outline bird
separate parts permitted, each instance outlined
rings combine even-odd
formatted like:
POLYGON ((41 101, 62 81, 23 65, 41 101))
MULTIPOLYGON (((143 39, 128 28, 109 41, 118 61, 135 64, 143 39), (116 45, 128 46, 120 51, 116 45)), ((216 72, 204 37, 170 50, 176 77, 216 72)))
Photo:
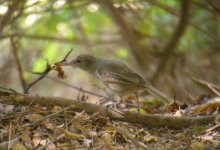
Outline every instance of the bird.
POLYGON ((156 95, 162 98, 168 103, 170 103, 171 98, 170 98, 155 88, 146 80, 137 73, 131 69, 125 64, 121 62, 116 60, 104 59, 98 58, 87 54, 83 54, 76 57, 76 58, 69 62, 65 61, 60 64, 63 66, 71 66, 74 68, 78 68, 87 72, 94 76, 102 81, 107 88, 114 94, 121 97, 134 94, 136 95, 137 106, 138 112, 140 112, 140 108, 138 96, 138 92, 142 90, 147 90, 147 91, 156 95))

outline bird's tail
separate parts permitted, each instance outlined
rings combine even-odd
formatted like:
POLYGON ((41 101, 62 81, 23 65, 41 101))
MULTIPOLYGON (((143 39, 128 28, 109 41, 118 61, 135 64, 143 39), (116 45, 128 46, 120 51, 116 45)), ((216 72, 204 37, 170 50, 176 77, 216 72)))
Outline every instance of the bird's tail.
POLYGON ((149 86, 147 89, 147 91, 156 95, 162 98, 168 103, 172 103, 172 98, 169 97, 155 88, 153 86, 149 86))

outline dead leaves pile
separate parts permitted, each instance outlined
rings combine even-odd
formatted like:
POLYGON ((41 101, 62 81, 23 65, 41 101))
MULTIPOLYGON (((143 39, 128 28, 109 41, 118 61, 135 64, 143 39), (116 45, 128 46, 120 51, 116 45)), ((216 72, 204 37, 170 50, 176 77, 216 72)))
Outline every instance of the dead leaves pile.
POLYGON ((33 106, 29 107, 15 107, 11 105, 4 106, 9 107, 6 111, 2 110, 0 119, 1 123, 0 130, 0 149, 2 150, 7 149, 9 145, 12 150, 41 149, 55 150, 64 149, 70 150, 75 149, 92 149, 115 150, 119 150, 134 149, 141 146, 140 144, 141 142, 142 146, 148 143, 157 142, 157 137, 152 135, 145 129, 141 127, 133 126, 128 126, 128 124, 122 123, 116 123, 111 121, 107 118, 103 117, 98 114, 89 115, 83 112, 77 113, 67 110, 63 111, 62 112, 63 108, 56 106, 50 108, 42 107, 38 105, 33 106), (51 115, 57 113, 54 117, 51 115))
MULTIPOLYGON (((189 149, 203 149, 220 147, 220 137, 219 135, 220 119, 216 120, 216 125, 211 125, 194 127, 177 131, 163 128, 164 129, 148 129, 140 125, 131 124, 119 122, 114 122, 98 114, 89 115, 84 112, 77 113, 70 110, 56 106, 50 107, 43 107, 38 105, 30 106, 22 106, 16 107, 12 105, 4 105, 0 104, 0 149, 2 150, 10 148, 13 150, 20 150, 35 149, 40 150, 44 149, 53 150, 91 149, 112 150, 143 149, 168 149, 173 148, 180 149, 178 148, 189 149)), ((196 105, 193 107, 187 108, 185 113, 179 113, 181 106, 176 102, 164 109, 165 113, 172 115, 182 115, 186 114, 191 116, 206 115, 219 113, 220 102, 217 98, 216 100, 196 105)))

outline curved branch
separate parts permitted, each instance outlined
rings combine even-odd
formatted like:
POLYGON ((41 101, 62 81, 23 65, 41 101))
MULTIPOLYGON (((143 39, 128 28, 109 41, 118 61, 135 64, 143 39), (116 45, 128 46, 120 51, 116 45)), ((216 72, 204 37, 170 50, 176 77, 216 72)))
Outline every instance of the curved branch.
POLYGON ((215 120, 215 116, 193 117, 176 117, 170 116, 156 115, 150 114, 142 115, 137 113, 133 113, 128 111, 119 113, 118 111, 111 109, 109 109, 100 105, 97 105, 89 103, 83 101, 79 101, 65 98, 53 97, 44 97, 28 95, 11 95, 10 91, 7 95, 7 92, 3 91, 5 93, 1 94, 1 90, 0 92, 0 102, 3 103, 8 104, 19 105, 38 104, 48 107, 50 105, 55 105, 63 107, 71 107, 70 110, 80 112, 84 111, 89 114, 97 113, 97 111, 100 115, 108 117, 112 120, 122 121, 125 122, 141 124, 148 127, 167 127, 175 129, 185 128, 189 127, 193 125, 202 125, 210 123, 213 123, 215 120))
POLYGON ((190 0, 181 0, 181 11, 180 9, 181 14, 179 22, 173 34, 165 45, 162 49, 162 50, 164 57, 161 59, 156 71, 154 75, 153 74, 152 83, 153 83, 157 80, 160 74, 160 73, 164 71, 167 65, 169 58, 173 55, 178 44, 185 31, 188 24, 189 9, 190 5, 190 0))

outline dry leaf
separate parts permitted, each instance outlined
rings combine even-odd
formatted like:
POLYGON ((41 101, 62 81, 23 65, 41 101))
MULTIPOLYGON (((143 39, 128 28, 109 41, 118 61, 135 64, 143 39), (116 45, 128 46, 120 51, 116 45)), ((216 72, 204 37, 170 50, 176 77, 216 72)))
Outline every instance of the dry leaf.
POLYGON ((42 117, 43 119, 43 116, 39 114, 28 114, 30 115, 25 115, 25 118, 29 120, 30 122, 34 122, 41 119, 42 117))
POLYGON ((29 128, 27 128, 23 131, 22 132, 21 138, 23 142, 25 142, 30 143, 31 141, 29 128))
POLYGON ((59 128, 60 131, 64 134, 65 134, 65 137, 72 140, 77 140, 82 139, 85 137, 83 136, 78 134, 72 133, 69 131, 62 128, 59 128))
POLYGON ((203 94, 201 95, 197 98, 195 99, 194 104, 201 104, 206 103, 210 100, 211 96, 210 94, 203 94))
POLYGON ((51 110, 52 113, 54 113, 58 112, 62 110, 62 108, 58 106, 54 106, 51 110))
POLYGON ((198 142, 194 143, 192 143, 191 148, 193 150, 204 150, 205 148, 204 143, 198 142))
POLYGON ((192 114, 205 115, 210 115, 216 112, 217 111, 219 111, 220 107, 220 102, 212 102, 210 103, 206 103, 202 105, 198 106, 191 111, 192 114))
POLYGON ((145 135, 143 138, 144 142, 150 143, 151 142, 157 142, 157 138, 154 136, 149 135, 145 135))
POLYGON ((38 146, 40 143, 42 139, 41 138, 37 136, 38 137, 34 137, 33 140, 34 147, 38 146))
POLYGON ((173 102, 172 104, 167 106, 165 112, 168 113, 173 113, 177 111, 178 109, 179 111, 179 104, 177 102, 173 102))
POLYGON ((48 141, 44 139, 40 141, 41 146, 42 145, 45 145, 47 142, 48 141))
POLYGON ((44 125, 47 129, 54 130, 57 126, 57 125, 53 123, 49 123, 45 122, 44 125))
POLYGON ((20 143, 19 143, 15 145, 10 148, 10 150, 27 150, 24 145, 23 145, 20 143))
POLYGON ((56 150, 56 147, 54 143, 52 143, 48 145, 47 148, 49 150, 56 150))
POLYGON ((5 105, 4 108, 4 113, 8 114, 9 113, 13 112, 14 106, 15 105, 5 105))

